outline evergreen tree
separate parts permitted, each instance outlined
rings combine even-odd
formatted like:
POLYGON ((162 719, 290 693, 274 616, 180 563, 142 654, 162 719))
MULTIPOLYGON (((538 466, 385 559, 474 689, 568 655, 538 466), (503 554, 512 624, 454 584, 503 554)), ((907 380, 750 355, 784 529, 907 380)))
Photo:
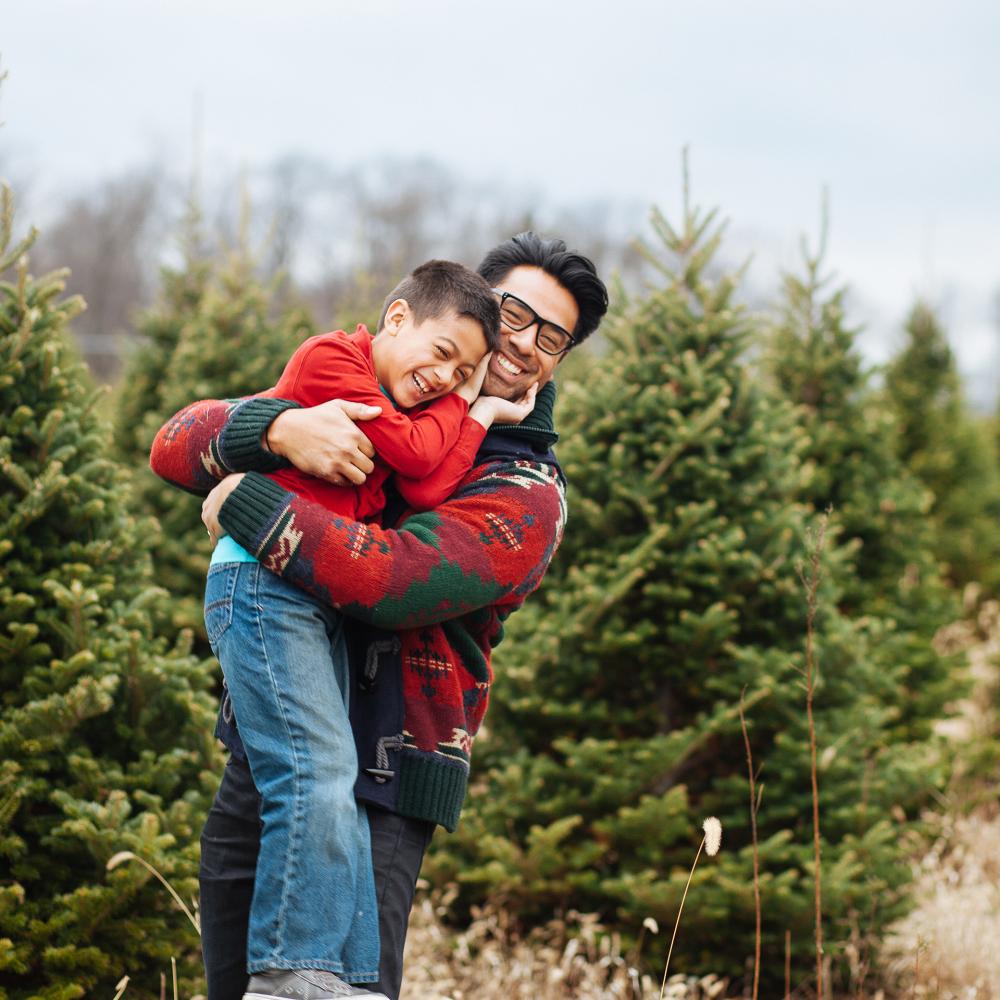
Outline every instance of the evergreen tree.
POLYGON ((906 322, 906 344, 887 368, 885 385, 887 398, 896 416, 898 454, 932 494, 930 514, 935 531, 935 554, 946 564, 949 575, 956 584, 979 583, 991 594, 1000 592, 1000 470, 988 430, 969 415, 954 357, 935 312, 924 302, 916 302, 906 322))
POLYGON ((767 338, 765 368, 780 394, 797 408, 797 419, 808 435, 803 457, 808 474, 797 497, 819 513, 832 507, 832 523, 852 550, 852 566, 843 574, 841 608, 849 614, 880 616, 884 633, 872 652, 892 670, 903 671, 911 705, 903 709, 900 724, 915 723, 919 737, 926 736, 936 708, 958 697, 953 664, 943 662, 931 641, 939 628, 959 617, 958 602, 944 585, 933 552, 933 532, 926 516, 932 498, 924 486, 908 471, 894 452, 892 415, 873 386, 855 344, 856 330, 846 324, 844 287, 828 290, 831 280, 822 274, 827 221, 825 209, 819 250, 813 255, 803 241, 803 272, 784 274, 780 316, 767 338))
POLYGON ((135 511, 157 517, 163 531, 153 553, 158 581, 174 596, 170 606, 174 626, 194 629, 202 651, 207 653, 201 607, 205 574, 212 548, 200 519, 200 500, 166 485, 148 470, 148 456, 156 433, 166 419, 190 402, 202 398, 235 398, 265 389, 276 382, 286 361, 301 341, 314 332, 302 311, 294 308, 277 316, 274 301, 280 278, 264 283, 258 278, 254 259, 244 242, 215 260, 205 255, 197 214, 192 212, 183 237, 184 261, 179 269, 164 268, 159 300, 140 320, 137 328, 144 342, 127 364, 118 401, 115 442, 119 459, 136 470, 135 511))
MULTIPOLYGON (((746 763, 738 715, 742 691, 764 792, 760 820, 766 989, 780 984, 785 929, 792 928, 796 979, 811 968, 812 846, 809 750, 802 681, 806 605, 796 567, 805 554, 800 435, 786 405, 771 401, 741 361, 751 330, 747 313, 733 301, 737 276, 709 277, 722 235, 714 220, 686 206, 679 232, 658 214, 653 221, 665 244, 661 284, 620 310, 607 329, 608 350, 581 384, 567 386, 562 403, 560 456, 571 488, 567 534, 541 590, 512 621, 498 656, 496 694, 471 805, 455 839, 439 847, 428 864, 433 876, 456 878, 467 904, 487 891, 528 922, 567 910, 597 911, 629 936, 651 915, 663 929, 672 926, 706 815, 718 815, 725 831, 723 853, 696 871, 674 957, 675 971, 718 971, 740 979, 753 952, 754 924, 746 763)), ((839 614, 838 577, 848 563, 844 548, 830 545, 815 634, 819 673, 816 701, 824 855, 823 882, 828 942, 845 941, 852 915, 862 915, 875 933, 904 908, 908 867, 897 846, 903 825, 890 817, 915 808, 941 774, 928 747, 896 738, 898 680, 870 657, 870 633, 839 614)), ((650 967, 662 968, 665 941, 646 937, 650 967)))
POLYGON ((152 584, 147 535, 126 512, 127 479, 110 458, 110 432, 94 411, 99 395, 67 342, 66 323, 82 307, 79 300, 62 298, 63 274, 31 277, 25 255, 31 238, 11 246, 12 202, 5 190, 0 237, 0 544, 0 857, 0 997, 61 999, 110 995, 123 973, 133 978, 129 996, 154 997, 172 956, 188 966, 198 940, 186 919, 145 869, 132 865, 106 872, 106 862, 120 850, 131 850, 153 865, 189 898, 196 890, 197 840, 218 760, 211 734, 210 672, 188 653, 189 637, 170 643, 150 626, 151 609, 167 596, 152 584))

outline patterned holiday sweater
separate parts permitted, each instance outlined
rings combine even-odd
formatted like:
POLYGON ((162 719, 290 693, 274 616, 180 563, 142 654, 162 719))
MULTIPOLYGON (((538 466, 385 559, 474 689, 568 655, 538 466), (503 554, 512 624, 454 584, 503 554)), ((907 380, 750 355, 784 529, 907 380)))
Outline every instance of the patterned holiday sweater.
POLYGON ((473 741, 487 707, 492 679, 491 652, 503 636, 503 622, 539 584, 562 536, 566 513, 564 481, 551 451, 554 386, 541 390, 534 411, 520 426, 491 427, 471 468, 452 497, 435 510, 404 517, 393 530, 348 519, 288 491, 259 473, 279 468, 283 462, 259 447, 263 430, 280 411, 296 404, 280 400, 202 401, 180 411, 160 429, 150 454, 153 471, 176 486, 202 494, 229 472, 251 469, 224 503, 218 519, 227 532, 272 571, 380 632, 367 636, 351 659, 363 695, 351 706, 362 769, 357 791, 360 798, 399 813, 455 828, 466 792, 473 741))

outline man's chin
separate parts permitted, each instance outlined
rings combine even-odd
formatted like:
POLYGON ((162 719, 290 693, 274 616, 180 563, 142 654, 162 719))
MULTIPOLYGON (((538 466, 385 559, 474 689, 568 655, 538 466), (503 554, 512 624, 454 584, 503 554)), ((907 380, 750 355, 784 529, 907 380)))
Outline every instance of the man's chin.
POLYGON ((481 395, 495 396, 510 401, 515 401, 521 397, 527 389, 517 385, 511 385, 488 371, 481 389, 481 395))

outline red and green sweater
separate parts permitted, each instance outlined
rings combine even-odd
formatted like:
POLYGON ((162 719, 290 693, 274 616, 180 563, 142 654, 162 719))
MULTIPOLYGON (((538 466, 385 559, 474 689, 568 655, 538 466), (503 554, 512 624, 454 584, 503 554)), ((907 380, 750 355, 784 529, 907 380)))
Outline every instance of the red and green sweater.
POLYGON ((384 484, 395 471, 394 485, 413 510, 431 510, 450 496, 469 469, 486 429, 468 415, 469 404, 454 391, 407 413, 387 404, 375 370, 370 332, 360 324, 352 335, 340 330, 308 338, 293 354, 275 386, 260 395, 289 400, 308 408, 336 397, 381 408, 380 416, 365 422, 365 431, 376 451, 375 468, 361 486, 337 486, 291 467, 268 473, 268 477, 291 492, 314 501, 331 511, 368 523, 379 519, 385 506, 384 484))
POLYGON ((384 670, 380 684, 387 702, 400 701, 399 723, 390 722, 393 713, 369 708, 358 737, 363 773, 358 796, 400 813, 455 828, 467 788, 472 743, 486 711, 492 679, 491 652, 503 636, 503 622, 540 583, 562 535, 566 515, 564 481, 549 447, 556 440, 551 421, 554 386, 541 390, 534 412, 518 427, 492 427, 453 496, 433 511, 408 515, 393 529, 347 519, 288 491, 262 474, 285 464, 259 447, 264 428, 291 402, 257 397, 242 401, 200 401, 180 411, 159 431, 151 453, 152 470, 170 483, 193 492, 206 492, 228 472, 252 469, 225 501, 218 519, 227 532, 269 569, 367 625, 393 631, 398 639, 389 650, 400 681, 384 670), (389 782, 380 781, 379 773, 392 774, 389 782))

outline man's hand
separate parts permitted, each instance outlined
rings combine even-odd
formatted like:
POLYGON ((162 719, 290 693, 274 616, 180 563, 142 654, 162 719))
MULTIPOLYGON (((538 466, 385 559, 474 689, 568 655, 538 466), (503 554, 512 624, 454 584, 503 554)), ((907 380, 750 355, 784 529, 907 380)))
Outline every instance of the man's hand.
POLYGON ((471 406, 469 416, 488 429, 495 423, 518 424, 528 416, 534 408, 538 387, 536 383, 531 386, 519 401, 511 401, 495 396, 480 396, 471 406))
POLYGON ((266 436, 270 451, 287 459, 301 472, 344 486, 361 485, 375 466, 372 461, 375 451, 368 438, 355 422, 373 419, 381 413, 381 408, 344 400, 334 399, 313 407, 287 410, 278 415, 270 425, 266 436))
POLYGON ((214 545, 226 533, 220 524, 218 518, 222 505, 243 478, 246 473, 235 473, 227 476, 216 485, 203 501, 201 516, 214 545))
POLYGON ((470 377, 453 391, 463 399, 471 406, 479 396, 487 371, 492 352, 487 352, 478 364, 470 377))

